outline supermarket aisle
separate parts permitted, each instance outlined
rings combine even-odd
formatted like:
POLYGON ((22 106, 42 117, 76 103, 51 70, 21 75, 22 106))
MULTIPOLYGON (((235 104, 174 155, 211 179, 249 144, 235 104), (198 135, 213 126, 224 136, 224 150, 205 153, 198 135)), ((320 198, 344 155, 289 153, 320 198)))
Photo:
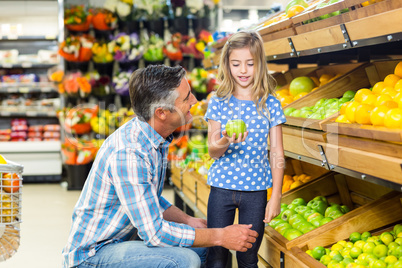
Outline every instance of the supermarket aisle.
MULTIPOLYGON (((61 251, 67 240, 68 234, 70 227, 72 211, 75 204, 80 194, 80 191, 66 191, 59 183, 51 184, 32 183, 30 184, 25 184, 23 188, 22 214, 21 233, 21 243, 16 254, 6 261, 0 263, 0 268, 24 268, 28 267, 33 268, 50 268, 61 267, 61 251)), ((173 202, 173 190, 167 187, 164 191, 164 195, 169 201, 173 202)))

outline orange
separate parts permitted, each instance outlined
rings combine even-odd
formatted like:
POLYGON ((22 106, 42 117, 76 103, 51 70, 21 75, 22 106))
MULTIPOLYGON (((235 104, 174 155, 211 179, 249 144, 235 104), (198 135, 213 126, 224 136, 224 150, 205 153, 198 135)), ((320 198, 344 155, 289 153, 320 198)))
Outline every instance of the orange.
POLYGON ((372 93, 373 94, 370 94, 364 95, 362 100, 361 101, 362 104, 366 104, 373 105, 375 104, 377 99, 377 95, 376 95, 372 93))
POLYGON ((377 126, 384 126, 384 118, 386 114, 390 109, 387 107, 383 105, 381 105, 379 106, 374 108, 370 114, 370 121, 372 125, 377 126))
POLYGON ((382 81, 377 82, 374 86, 373 85, 372 92, 376 94, 380 94, 383 89, 385 86, 384 82, 382 81))
POLYGON ((346 109, 345 114, 347 119, 352 123, 354 123, 356 122, 355 117, 356 108, 360 105, 360 103, 356 101, 352 102, 346 107, 346 109))
POLYGON ((319 79, 320 83, 320 86, 324 85, 329 82, 329 81, 333 76, 329 74, 322 74, 319 79))
POLYGON ((340 110, 340 114, 342 115, 345 115, 346 113, 346 109, 349 104, 353 102, 348 101, 350 102, 346 102, 341 106, 340 110))
POLYGON ((401 79, 395 84, 394 89, 396 91, 401 92, 402 90, 402 79, 401 79))
POLYGON ((400 92, 394 96, 393 100, 398 103, 398 107, 401 108, 402 108, 402 92, 400 92))
POLYGON ((294 97, 294 100, 296 100, 308 94, 308 92, 302 92, 300 93, 294 97))
POLYGON ((393 89, 395 88, 388 86, 386 86, 381 92, 381 94, 387 94, 391 96, 392 97, 394 97, 398 92, 393 89))
POLYGON ((392 97, 390 95, 386 94, 383 94, 379 95, 376 99, 376 101, 374 105, 377 106, 381 105, 382 104, 386 101, 388 101, 392 100, 392 97))
POLYGON ((294 100, 292 96, 282 96, 284 97, 280 98, 280 100, 282 107, 283 107, 293 102, 294 100))
POLYGON ((370 118, 370 114, 374 107, 373 105, 366 104, 362 104, 358 106, 357 105, 355 112, 355 119, 356 123, 360 124, 369 125, 371 124, 370 118))
POLYGON ((313 76, 311 77, 310 77, 313 81, 317 87, 318 87, 320 83, 317 77, 313 76))
POLYGON ((397 75, 393 74, 390 74, 386 76, 384 80, 384 84, 387 86, 394 87, 397 82, 402 78, 397 75))
POLYGON ((400 61, 397 65, 394 70, 394 74, 400 77, 402 77, 402 61, 400 61))
POLYGON ((287 96, 291 95, 289 93, 289 90, 287 89, 282 89, 277 91, 276 90, 276 95, 279 97, 287 96))
POLYGON ((335 122, 340 123, 350 123, 348 119, 347 119, 345 115, 340 115, 336 118, 335 122))
POLYGON ((289 18, 294 16, 304 11, 305 9, 306 8, 300 5, 295 5, 291 7, 290 7, 287 12, 287 17, 289 17, 289 18))
POLYGON ((318 89, 320 87, 316 87, 311 90, 314 91, 318 89))
POLYGON ((343 75, 344 74, 339 73, 337 74, 333 77, 328 80, 328 82, 330 82, 343 75))
POLYGON ((386 101, 381 104, 385 106, 386 106, 391 109, 394 108, 398 108, 398 103, 392 100, 388 100, 390 101, 386 101))
POLYGON ((402 108, 393 108, 395 109, 390 109, 386 114, 384 118, 384 123, 385 127, 392 128, 402 128, 402 108))
POLYGON ((360 4, 363 6, 364 7, 365 7, 372 4, 376 3, 376 1, 374 0, 370 0, 366 1, 360 4))
POLYGON ((370 95, 374 94, 370 90, 366 88, 361 88, 363 89, 358 90, 355 95, 354 97, 354 101, 355 100, 359 102, 363 102, 361 101, 366 98, 367 95, 370 95))

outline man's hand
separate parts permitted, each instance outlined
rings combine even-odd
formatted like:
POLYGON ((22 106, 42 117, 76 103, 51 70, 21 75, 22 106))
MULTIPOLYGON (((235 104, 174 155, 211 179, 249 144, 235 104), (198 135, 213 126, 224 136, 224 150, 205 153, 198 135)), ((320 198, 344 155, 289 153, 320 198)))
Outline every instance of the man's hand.
POLYGON ((251 248, 253 243, 255 242, 258 235, 256 231, 249 229, 253 226, 251 224, 247 225, 241 225, 237 224, 235 225, 231 225, 221 229, 223 233, 222 236, 221 246, 222 246, 230 250, 245 252, 250 248, 251 248))
POLYGON ((188 220, 187 225, 188 225, 194 228, 207 228, 207 221, 204 219, 192 217, 191 216, 188 220))

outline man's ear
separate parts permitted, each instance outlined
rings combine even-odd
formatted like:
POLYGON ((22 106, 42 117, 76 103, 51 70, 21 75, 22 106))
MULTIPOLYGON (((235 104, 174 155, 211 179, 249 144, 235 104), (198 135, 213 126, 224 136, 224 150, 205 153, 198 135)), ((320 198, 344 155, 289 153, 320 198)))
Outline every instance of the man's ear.
POLYGON ((167 116, 166 111, 162 108, 160 107, 156 109, 155 112, 155 116, 161 120, 165 120, 167 116))

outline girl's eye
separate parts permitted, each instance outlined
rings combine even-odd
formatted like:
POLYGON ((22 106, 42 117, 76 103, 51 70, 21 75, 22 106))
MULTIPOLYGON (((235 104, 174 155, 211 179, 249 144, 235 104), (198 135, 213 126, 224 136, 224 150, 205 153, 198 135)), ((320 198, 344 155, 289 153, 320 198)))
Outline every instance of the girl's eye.
POLYGON ((232 64, 233 67, 238 67, 240 65, 238 64, 232 64))
POLYGON ((252 64, 248 64, 248 66, 254 66, 253 62, 252 64))

